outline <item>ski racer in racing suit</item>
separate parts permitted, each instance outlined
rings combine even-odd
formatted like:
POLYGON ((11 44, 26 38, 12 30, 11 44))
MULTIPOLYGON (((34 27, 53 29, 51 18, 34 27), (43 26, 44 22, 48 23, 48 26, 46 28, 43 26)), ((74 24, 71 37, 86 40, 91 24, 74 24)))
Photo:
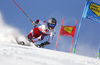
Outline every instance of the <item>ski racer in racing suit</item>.
POLYGON ((27 37, 30 41, 34 43, 39 41, 43 40, 45 36, 49 36, 48 42, 47 40, 46 42, 36 45, 36 46, 40 48, 40 47, 44 47, 45 45, 49 45, 53 39, 55 33, 54 29, 56 25, 57 22, 55 18, 50 18, 48 22, 44 21, 35 20, 37 21, 33 22, 33 25, 35 28, 31 30, 27 37), (40 24, 42 26, 37 27, 36 28, 37 24, 40 24))

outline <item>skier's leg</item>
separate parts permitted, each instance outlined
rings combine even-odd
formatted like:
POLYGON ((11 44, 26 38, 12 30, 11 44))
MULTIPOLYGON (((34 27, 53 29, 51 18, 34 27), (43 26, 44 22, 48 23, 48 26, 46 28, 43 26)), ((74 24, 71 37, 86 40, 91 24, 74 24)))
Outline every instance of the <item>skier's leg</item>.
POLYGON ((38 27, 33 29, 32 29, 30 33, 29 33, 27 37, 30 41, 34 43, 38 41, 40 41, 44 39, 44 36, 40 34, 38 27))
POLYGON ((33 28, 28 35, 27 37, 28 39, 32 39, 33 37, 33 28))
POLYGON ((36 42, 40 41, 44 39, 44 37, 45 36, 41 35, 39 37, 32 39, 35 43, 36 42))

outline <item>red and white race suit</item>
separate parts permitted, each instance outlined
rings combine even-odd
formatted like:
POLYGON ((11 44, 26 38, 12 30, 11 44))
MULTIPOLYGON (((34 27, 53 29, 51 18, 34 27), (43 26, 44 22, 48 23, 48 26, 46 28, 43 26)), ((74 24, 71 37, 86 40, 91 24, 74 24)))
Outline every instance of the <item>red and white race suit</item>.
POLYGON ((29 34, 28 35, 28 39, 30 39, 33 43, 39 41, 43 40, 45 36, 49 36, 48 42, 49 42, 50 44, 53 39, 55 33, 54 29, 50 30, 49 28, 48 30, 48 23, 44 21, 39 21, 39 24, 42 25, 31 30, 29 34))

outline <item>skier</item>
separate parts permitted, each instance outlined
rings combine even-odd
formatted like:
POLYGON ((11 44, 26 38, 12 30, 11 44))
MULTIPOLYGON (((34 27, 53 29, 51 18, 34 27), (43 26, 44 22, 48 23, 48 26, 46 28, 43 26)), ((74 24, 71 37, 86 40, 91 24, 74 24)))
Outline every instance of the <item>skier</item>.
POLYGON ((36 46, 40 48, 41 47, 45 47, 45 45, 49 45, 53 39, 55 33, 54 29, 56 25, 57 22, 55 18, 50 18, 48 22, 44 21, 42 21, 36 20, 36 21, 32 23, 35 28, 31 30, 27 37, 29 40, 30 41, 34 43, 39 41, 43 40, 45 36, 49 36, 48 42, 47 40, 46 42, 36 45, 36 46), (37 24, 40 24, 42 26, 37 27, 36 28, 37 24))

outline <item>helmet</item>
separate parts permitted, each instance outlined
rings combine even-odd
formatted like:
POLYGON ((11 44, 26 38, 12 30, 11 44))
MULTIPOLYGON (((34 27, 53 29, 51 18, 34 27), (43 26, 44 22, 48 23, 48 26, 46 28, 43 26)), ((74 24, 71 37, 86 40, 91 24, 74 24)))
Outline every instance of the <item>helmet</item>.
POLYGON ((55 18, 50 18, 48 22, 48 27, 50 27, 54 28, 55 27, 57 22, 55 18))

